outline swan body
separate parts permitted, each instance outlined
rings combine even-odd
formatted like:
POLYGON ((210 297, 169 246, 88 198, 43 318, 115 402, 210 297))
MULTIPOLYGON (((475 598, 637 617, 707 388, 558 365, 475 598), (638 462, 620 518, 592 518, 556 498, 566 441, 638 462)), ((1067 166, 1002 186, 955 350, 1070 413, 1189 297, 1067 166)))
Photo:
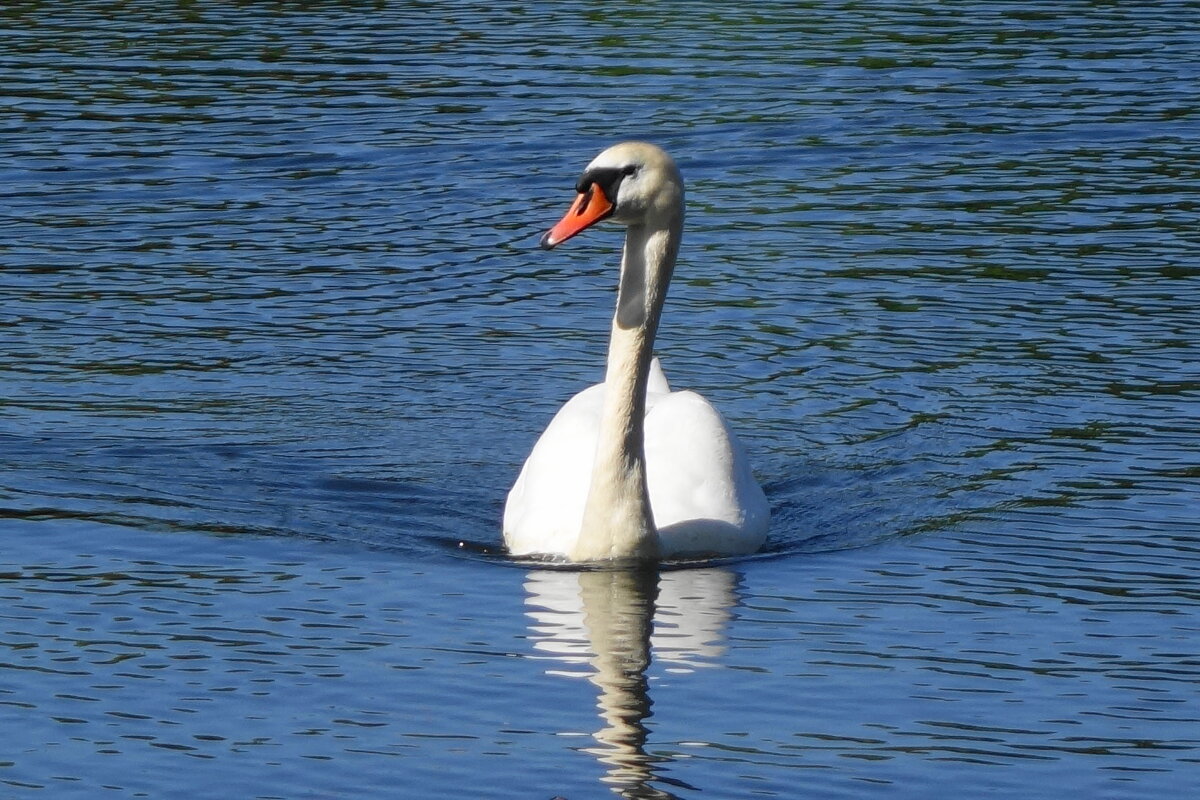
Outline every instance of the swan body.
POLYGON ((585 170, 578 184, 579 195, 564 219, 542 238, 547 250, 601 220, 611 219, 627 227, 605 382, 579 392, 560 409, 533 448, 509 494, 503 524, 505 543, 513 555, 545 555, 580 562, 742 554, 757 551, 766 538, 770 509, 740 443, 718 411, 695 391, 672 391, 653 352, 653 342, 682 233, 683 185, 675 164, 663 150, 642 142, 625 142, 603 151, 585 170))

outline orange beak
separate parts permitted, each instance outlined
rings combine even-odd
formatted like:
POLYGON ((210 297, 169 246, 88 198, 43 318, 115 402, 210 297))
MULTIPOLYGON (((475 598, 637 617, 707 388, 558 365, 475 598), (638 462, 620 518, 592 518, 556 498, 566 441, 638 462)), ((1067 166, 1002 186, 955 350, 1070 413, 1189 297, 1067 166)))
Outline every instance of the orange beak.
POLYGON ((550 249, 576 235, 592 225, 610 216, 614 207, 612 203, 598 184, 593 183, 588 190, 579 194, 563 218, 542 237, 540 244, 543 249, 550 249))

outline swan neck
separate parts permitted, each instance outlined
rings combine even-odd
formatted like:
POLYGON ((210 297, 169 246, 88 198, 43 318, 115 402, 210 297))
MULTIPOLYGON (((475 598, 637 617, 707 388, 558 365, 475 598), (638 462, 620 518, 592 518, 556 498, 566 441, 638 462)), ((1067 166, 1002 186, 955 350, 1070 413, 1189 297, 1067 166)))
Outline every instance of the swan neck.
POLYGON ((579 537, 572 558, 580 561, 623 559, 647 560, 659 558, 658 541, 647 489, 644 447, 644 425, 647 385, 659 319, 676 258, 682 222, 678 215, 663 226, 635 225, 628 229, 623 254, 617 305, 612 324, 599 435, 590 488, 579 537))

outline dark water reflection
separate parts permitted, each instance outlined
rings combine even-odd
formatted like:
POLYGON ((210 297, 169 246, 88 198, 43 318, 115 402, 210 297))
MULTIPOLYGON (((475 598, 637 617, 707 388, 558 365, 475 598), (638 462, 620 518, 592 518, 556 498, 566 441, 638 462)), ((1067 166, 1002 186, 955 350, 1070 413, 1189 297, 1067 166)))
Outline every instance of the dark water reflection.
POLYGON ((630 796, 863 796, 927 796, 932 786, 1023 798, 1184 796, 1200 787, 1195 702, 1200 535, 1200 397, 1196 329, 1200 20, 1191 4, 709 4, 290 4, 24 3, 0 8, 0 532, 0 777, 6 793, 65 796, 413 796, 592 797, 603 783, 630 796), (545 258, 534 245, 595 150, 631 135, 655 139, 677 155, 689 184, 689 225, 658 348, 674 385, 700 389, 724 411, 748 445, 775 512, 764 555, 619 588, 620 575, 514 569, 497 551, 501 499, 535 436, 562 400, 600 375, 618 235, 604 232, 545 258))

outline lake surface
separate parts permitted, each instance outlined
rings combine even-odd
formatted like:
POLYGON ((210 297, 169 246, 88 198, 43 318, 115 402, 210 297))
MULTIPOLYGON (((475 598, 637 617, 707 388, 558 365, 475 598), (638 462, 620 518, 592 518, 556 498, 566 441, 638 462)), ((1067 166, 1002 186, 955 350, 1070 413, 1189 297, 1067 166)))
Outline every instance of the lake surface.
POLYGON ((533 798, 1189 797, 1200 790, 1200 21, 1195 3, 567 3, 8 3, 0 13, 0 794, 6 797, 533 798), (689 182, 688 227, 657 350, 674 385, 703 391, 741 434, 774 509, 769 545, 759 556, 645 574, 548 569, 506 558, 499 543, 502 500, 537 435, 567 396, 601 378, 621 233, 598 229, 548 254, 535 243, 567 207, 578 172, 605 145, 636 136, 671 150, 689 182))

